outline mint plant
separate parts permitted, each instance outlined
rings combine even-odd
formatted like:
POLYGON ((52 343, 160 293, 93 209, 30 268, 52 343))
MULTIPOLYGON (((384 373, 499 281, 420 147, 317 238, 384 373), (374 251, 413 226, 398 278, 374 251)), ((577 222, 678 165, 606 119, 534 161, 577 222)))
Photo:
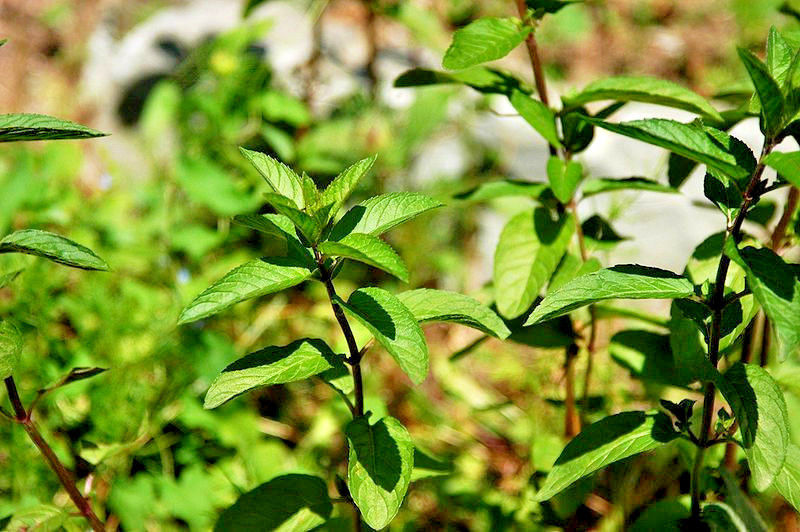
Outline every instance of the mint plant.
POLYGON ((666 330, 666 335, 647 329, 623 330, 611 339, 612 354, 616 345, 658 369, 637 374, 646 382, 678 386, 689 396, 676 403, 662 397, 660 404, 665 410, 619 412, 587 426, 568 443, 535 495, 543 504, 587 476, 619 460, 668 445, 693 446, 696 452, 688 466, 691 480, 689 507, 669 513, 668 504, 682 506, 681 501, 667 500, 653 510, 660 527, 686 519, 693 527, 734 527, 737 522, 762 523, 728 471, 720 471, 721 457, 710 451, 719 444, 727 444, 734 457, 738 446, 748 464, 750 485, 758 492, 773 487, 799 510, 797 447, 790 442, 788 412, 782 389, 768 370, 749 361, 749 339, 741 338, 760 309, 774 330, 780 359, 796 358, 800 340, 800 268, 779 254, 797 206, 800 153, 773 151, 784 139, 798 135, 800 73, 798 48, 773 28, 768 39, 766 64, 743 48, 738 53, 756 91, 737 108, 719 112, 702 97, 673 82, 640 76, 622 76, 599 80, 561 98, 561 108, 551 108, 534 33, 543 19, 573 2, 565 1, 516 1, 517 17, 483 17, 456 31, 442 62, 448 72, 414 68, 395 81, 399 88, 457 82, 487 94, 505 95, 519 114, 547 141, 551 156, 543 172, 548 182, 491 181, 456 197, 467 200, 482 200, 505 196, 530 197, 537 205, 511 218, 502 233, 495 255, 493 287, 498 312, 527 337, 550 347, 557 331, 565 339, 566 435, 577 433, 573 361, 581 343, 587 352, 586 397, 597 336, 598 311, 642 319, 634 313, 617 311, 602 302, 621 299, 672 299, 670 320, 644 319, 666 330), (704 195, 724 215, 724 230, 699 245, 682 275, 636 263, 602 268, 591 252, 619 240, 609 223, 596 215, 582 222, 577 217, 576 203, 589 196, 621 190, 676 192, 698 165, 705 166, 704 195), (587 177, 575 155, 588 148, 597 127, 669 150, 669 185, 645 178, 612 179, 587 177), (785 212, 766 247, 743 231, 745 219, 758 220, 759 203, 768 192, 789 187, 785 212), (608 121, 615 111, 632 100, 690 111, 699 117, 691 123, 662 119, 646 119, 620 123, 608 121), (530 57, 536 93, 513 74, 480 65, 503 57, 523 42, 530 57), (758 116, 765 141, 757 158, 744 143, 726 132, 736 123, 750 116, 758 116), (720 486, 726 494, 725 502, 704 500, 720 486), (610 100, 611 104, 591 114, 585 105, 610 100), (764 174, 768 166, 778 172, 775 180, 764 174), (717 391, 727 404, 717 409, 717 391), (572 324, 571 317, 579 317, 585 326, 572 324))
POLYGON ((287 289, 312 279, 323 284, 347 347, 347 354, 339 354, 321 338, 302 338, 283 346, 270 346, 248 355, 225 368, 207 390, 205 408, 213 408, 256 388, 320 377, 338 393, 353 416, 344 429, 349 449, 346 481, 337 483, 339 501, 329 498, 327 480, 312 475, 294 474, 280 476, 243 495, 237 502, 220 516, 216 530, 246 530, 284 527, 305 531, 324 524, 332 514, 332 502, 349 502, 355 507, 355 528, 361 530, 361 519, 374 529, 387 527, 399 510, 411 482, 416 448, 408 431, 395 417, 373 418, 364 405, 364 359, 374 345, 372 340, 359 346, 350 319, 363 326, 396 362, 414 384, 421 384, 428 374, 428 349, 420 323, 443 321, 463 324, 504 339, 510 332, 495 312, 470 297, 453 292, 430 289, 409 290, 395 295, 379 287, 359 287, 343 299, 338 293, 334 282, 346 260, 359 261, 407 282, 410 274, 402 259, 379 235, 406 221, 442 205, 436 199, 414 192, 395 192, 374 196, 348 209, 341 217, 337 216, 362 177, 371 169, 376 157, 361 160, 339 174, 323 191, 306 173, 299 175, 282 163, 262 153, 241 148, 242 153, 265 179, 271 190, 264 198, 273 212, 235 216, 234 221, 285 243, 283 255, 257 258, 234 269, 197 296, 182 312, 178 321, 183 324, 210 317, 242 301, 287 289))
MULTIPOLYGON (((0 320, 0 376, 3 380, 12 409, 11 413, 0 407, 0 414, 7 419, 22 426, 32 442, 40 451, 44 460, 57 476, 64 489, 80 513, 89 523, 92 529, 98 532, 105 531, 105 526, 93 509, 89 499, 76 488, 74 474, 66 468, 38 429, 36 422, 36 405, 45 395, 65 385, 94 376, 105 370, 98 368, 74 368, 66 375, 52 385, 38 390, 35 397, 27 407, 23 403, 14 378, 14 374, 24 348, 24 336, 11 317, 3 316, 0 320)), ((0 254, 19 253, 41 257, 58 264, 85 270, 106 271, 109 265, 91 250, 62 236, 46 231, 34 229, 23 229, 11 233, 0 239, 0 254)), ((82 139, 100 137, 104 134, 81 125, 44 115, 34 114, 0 114, 0 142, 67 139, 82 139)), ((10 285, 22 270, 0 274, 0 289, 10 285)), ((69 517, 65 512, 56 513, 54 527, 64 526, 69 517)), ((13 521, 8 525, 17 529, 25 529, 25 525, 13 521)))

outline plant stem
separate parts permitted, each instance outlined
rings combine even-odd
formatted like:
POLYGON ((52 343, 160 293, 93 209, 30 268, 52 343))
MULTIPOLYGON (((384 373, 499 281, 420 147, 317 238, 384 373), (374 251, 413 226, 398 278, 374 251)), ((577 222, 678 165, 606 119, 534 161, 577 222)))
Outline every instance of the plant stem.
POLYGON ((565 399, 565 437, 571 438, 577 435, 580 431, 580 419, 577 413, 575 403, 574 366, 574 362, 578 353, 578 345, 573 343, 565 350, 565 386, 566 390, 565 399))
POLYGON ((788 192, 785 206, 781 217, 775 227, 771 236, 770 246, 773 251, 779 251, 786 234, 786 230, 797 207, 800 196, 800 190, 792 185, 788 192))
MULTIPOLYGON (((330 272, 325 266, 323 256, 314 248, 315 256, 322 280, 326 288, 333 312, 339 324, 347 343, 350 355, 347 360, 351 367, 354 384, 355 405, 353 413, 355 418, 364 416, 364 404, 363 381, 360 363, 364 351, 359 351, 355 337, 342 308, 337 302, 338 298, 330 272)), ((354 502, 354 528, 356 532, 362 532, 362 520, 361 511, 354 502)))
MULTIPOLYGON (((770 153, 775 144, 771 138, 765 141, 761 156, 744 193, 741 206, 736 216, 727 229, 726 235, 715 279, 714 289, 708 305, 712 308, 712 319, 708 345, 708 357, 713 367, 717 368, 720 347, 722 314, 725 302, 724 292, 727 275, 731 259, 724 252, 724 245, 727 240, 731 238, 738 242, 741 232, 741 228, 748 210, 753 204, 756 199, 755 194, 765 167, 763 161, 765 156, 770 153)), ((705 384, 701 430, 699 436, 699 441, 691 478, 691 516, 696 522, 700 517, 700 500, 701 496, 699 482, 706 450, 709 439, 713 415, 716 392, 716 387, 712 381, 705 384)))
MULTIPOLYGON (((531 19, 527 17, 527 8, 525 0, 516 0, 516 5, 520 18, 530 26, 531 30, 525 40, 533 72, 535 85, 540 99, 544 105, 549 107, 549 101, 547 91, 546 81, 538 51, 538 47, 535 38, 535 25, 531 19)), ((556 149, 554 145, 549 145, 549 151, 551 155, 556 155, 556 149)))
POLYGON ((377 56, 378 52, 377 39, 377 30, 376 26, 377 18, 375 10, 376 6, 373 0, 367 0, 363 3, 366 10, 366 21, 365 26, 367 37, 367 60, 366 67, 367 73, 370 83, 370 95, 374 101, 378 97, 379 79, 377 69, 377 56))
POLYGON ((88 521, 92 529, 96 532, 101 532, 105 531, 105 526, 92 509, 88 499, 83 496, 77 488, 72 474, 60 461, 52 449, 42 436, 33 422, 29 411, 24 408, 18 393, 13 377, 9 376, 5 380, 6 389, 15 414, 14 420, 23 426, 29 437, 41 453, 50 467, 56 474, 60 482, 79 511, 88 521))

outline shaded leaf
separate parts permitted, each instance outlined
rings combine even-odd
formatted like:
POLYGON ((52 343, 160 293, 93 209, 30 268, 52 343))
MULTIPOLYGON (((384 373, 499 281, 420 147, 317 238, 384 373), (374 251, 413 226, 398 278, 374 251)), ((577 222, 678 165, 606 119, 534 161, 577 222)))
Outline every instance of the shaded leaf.
POLYGON ((532 324, 559 316, 586 305, 606 299, 669 299, 687 297, 694 293, 694 286, 685 278, 667 270, 632 264, 634 265, 620 265, 604 269, 576 278, 561 288, 546 296, 529 317, 526 324, 532 324))
POLYGON ((585 181, 581 189, 582 195, 586 197, 604 193, 628 190, 636 190, 669 193, 680 193, 677 189, 670 186, 661 184, 656 181, 640 177, 631 177, 622 179, 606 178, 596 178, 585 181))
POLYGON ((376 236, 360 233, 351 233, 337 241, 328 241, 321 243, 318 247, 319 251, 326 255, 333 257, 343 257, 365 263, 389 273, 407 283, 409 279, 409 273, 405 264, 391 246, 376 236))
POLYGON ((738 55, 745 66, 754 85, 760 102, 764 130, 767 136, 772 138, 783 128, 784 98, 779 86, 771 76, 766 65, 745 48, 738 48, 738 55))
POLYGON ((776 170, 778 174, 795 187, 800 187, 800 151, 794 152, 772 152, 764 158, 764 163, 770 167, 776 170))
POLYGON ((512 180, 500 180, 483 183, 467 191, 454 195, 454 199, 469 201, 483 201, 506 197, 522 197, 537 198, 547 186, 543 183, 536 183, 524 181, 512 180))
POLYGON ((295 207, 294 203, 287 198, 279 194, 273 193, 265 193, 264 198, 278 213, 291 220, 294 225, 307 240, 312 243, 317 241, 324 227, 324 222, 323 220, 327 218, 327 214, 319 216, 317 215, 311 215, 295 207))
POLYGON ((788 427, 789 421, 785 400, 778 384, 764 369, 754 365, 737 362, 722 376, 715 379, 720 391, 729 404, 738 422, 744 448, 752 474, 753 484, 757 490, 762 491, 769 487, 781 471, 786 460, 789 437, 788 427))
POLYGON ((182 324, 198 320, 218 313, 241 301, 280 291, 303 282, 311 276, 312 271, 296 259, 278 257, 280 258, 263 258, 250 261, 232 270, 200 294, 182 311, 178 323, 182 324))
POLYGON ((414 445, 408 432, 399 421, 388 416, 371 425, 366 417, 360 417, 351 421, 345 429, 349 445, 348 474, 347 484, 352 498, 361 511, 364 519, 368 525, 377 530, 386 527, 396 515, 402 503, 410 483, 414 464, 414 445))
POLYGON ((712 107, 705 98, 686 88, 673 82, 656 78, 641 76, 618 76, 598 80, 591 83, 578 93, 561 99, 567 108, 580 106, 590 102, 602 100, 614 100, 623 102, 634 101, 656 104, 685 110, 705 116, 719 122, 724 120, 717 110, 712 107))
POLYGON ((551 277, 566 249, 574 230, 574 223, 571 215, 562 216, 560 220, 553 220, 547 210, 542 207, 531 211, 525 211, 515 216, 507 223, 502 232, 495 252, 493 277, 496 303, 499 313, 506 318, 515 318, 527 310, 538 296, 547 280, 551 277))
POLYGON ((665 335, 643 330, 625 330, 614 334, 609 345, 609 354, 613 360, 628 370, 635 377, 647 382, 683 387, 688 385, 690 381, 685 376, 685 372, 675 364, 670 346, 671 335, 665 335))
POLYGON ((536 495, 537 501, 545 501, 562 491, 581 478, 603 468, 612 463, 642 452, 653 450, 677 438, 679 434, 673 429, 671 420, 663 413, 648 414, 636 411, 625 412, 607 417, 586 427, 581 433, 568 443, 556 461, 542 487, 536 495))
POLYGON ((618 123, 611 123, 585 116, 584 119, 597 126, 622 135, 664 148, 686 158, 717 169, 737 179, 747 178, 756 164, 750 153, 743 152, 735 139, 720 131, 704 127, 696 123, 686 124, 668 119, 649 119, 618 123))
POLYGON ((5 114, 0 116, 0 142, 68 139, 81 139, 101 137, 107 134, 64 120, 41 114, 5 114))
POLYGON ((221 514, 214 528, 217 532, 250 532, 256 530, 290 532, 303 532, 315 529, 325 523, 331 515, 333 509, 325 481, 318 477, 304 474, 288 474, 279 476, 240 496, 238 500, 221 514))
POLYGON ((317 267, 311 250, 305 247, 297 235, 294 224, 288 217, 280 214, 269 213, 267 214, 255 214, 239 215, 234 218, 234 222, 247 227, 283 240, 287 243, 287 255, 301 260, 312 268, 317 267))
POLYGON ((452 43, 445 53, 442 63, 445 68, 452 70, 459 70, 464 69, 504 57, 525 39, 531 28, 522 25, 520 20, 516 18, 482 17, 454 32, 452 43))
POLYGON ((743 522, 748 532, 768 532, 767 525, 745 493, 740 489, 737 479, 726 468, 722 467, 719 471, 724 483, 727 495, 726 500, 743 522))
POLYGON ((374 287, 359 288, 352 293, 346 302, 339 300, 345 310, 365 326, 394 359, 415 384, 421 383, 428 374, 428 349, 424 335, 415 317, 397 297, 382 289, 374 287))
POLYGON ((513 92, 510 98, 511 104, 520 115, 527 122, 551 145, 557 148, 561 148, 561 143, 558 137, 558 133, 556 129, 555 116, 552 110, 543 103, 538 100, 534 99, 527 94, 517 90, 513 92))
POLYGON ((399 76, 394 82, 394 86, 399 88, 447 84, 463 84, 485 94, 501 94, 509 96, 515 91, 520 91, 528 95, 532 90, 511 74, 499 70, 483 67, 473 67, 462 71, 449 73, 419 68, 412 69, 399 76))
POLYGON ((779 345, 779 352, 783 358, 796 351, 800 345, 800 266, 786 263, 781 257, 769 249, 749 247, 738 250, 733 240, 729 238, 725 243, 725 253, 734 261, 745 270, 749 287, 769 318, 775 330, 779 345))
POLYGON ((0 242, 0 253, 21 253, 43 257, 54 262, 68 266, 88 270, 108 271, 109 267, 106 262, 89 249, 66 238, 50 232, 32 229, 24 229, 5 236, 0 242))
POLYGON ((343 368, 343 356, 335 354, 321 339, 301 339, 284 346, 271 346, 248 355, 227 366, 211 385, 206 395, 204 407, 208 409, 215 408, 237 396, 260 387, 302 380, 334 368, 343 368))
POLYGON ((422 479, 449 475, 454 472, 454 467, 452 463, 446 462, 438 459, 422 451, 418 448, 414 449, 414 465, 411 478, 411 483, 422 479))
POLYGON ((397 297, 411 312, 418 322, 451 322, 461 324, 484 332, 498 338, 505 339, 511 333, 504 322, 489 308, 470 297, 456 292, 423 288, 400 293, 397 297))

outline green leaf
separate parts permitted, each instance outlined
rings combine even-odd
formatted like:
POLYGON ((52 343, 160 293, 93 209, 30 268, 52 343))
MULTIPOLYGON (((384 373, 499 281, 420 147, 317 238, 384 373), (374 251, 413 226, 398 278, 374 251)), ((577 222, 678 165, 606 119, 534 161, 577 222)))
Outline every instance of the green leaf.
POLYGON ((764 131, 769 138, 773 138, 783 128, 784 98, 779 86, 771 76, 766 65, 746 49, 738 48, 738 55, 745 66, 753 83, 761 105, 761 111, 764 131))
POLYGON ((511 17, 504 18, 492 17, 483 17, 454 32, 452 43, 445 53, 442 63, 444 67, 450 70, 462 70, 482 63, 499 59, 505 56, 525 39, 531 28, 522 25, 519 19, 511 17))
POLYGON ((537 198, 548 187, 543 183, 536 183, 524 181, 512 180, 497 180, 483 183, 466 191, 453 196, 454 199, 466 201, 485 201, 505 197, 522 197, 537 198))
POLYGON ((667 270, 632 264, 611 267, 576 278, 561 288, 546 296, 526 321, 526 326, 563 315, 583 306, 606 299, 670 299, 688 297, 694 293, 694 287, 687 279, 667 270))
POLYGON ((597 126, 622 135, 664 148, 688 159, 716 168, 737 179, 748 178, 755 165, 751 154, 747 155, 736 144, 736 140, 725 133, 711 128, 706 128, 696 123, 686 124, 668 119, 649 119, 618 123, 611 123, 589 117, 582 117, 587 121, 597 126))
POLYGON ((735 217, 735 214, 741 205, 743 200, 742 194, 735 181, 731 179, 724 174, 709 168, 704 177, 703 190, 705 197, 717 206, 729 220, 735 217))
POLYGON ((12 375, 19 361, 21 352, 23 345, 23 338, 19 330, 11 321, 5 320, 0 320, 0 380, 4 379, 12 375))
POLYGON ((628 237, 624 237, 618 234, 608 222, 598 215, 593 215, 581 224, 582 230, 586 243, 586 247, 591 251, 596 249, 603 250, 613 249, 618 244, 628 239, 628 237))
POLYGON ((538 296, 547 280, 551 277, 566 249, 574 230, 574 218, 570 215, 563 216, 558 220, 553 220, 547 210, 542 207, 529 211, 525 211, 515 216, 507 223, 500 236, 494 259, 494 282, 495 298, 499 313, 506 318, 515 318, 527 310, 538 296))
POLYGON ((327 214, 320 216, 316 215, 312 216, 295 207, 292 201, 280 194, 272 193, 266 193, 263 198, 280 214, 291 220, 292 222, 307 240, 311 242, 316 242, 320 236, 324 227, 324 223, 323 219, 327 218, 327 214))
POLYGON ((183 324, 201 319, 218 313, 242 301, 283 290, 301 283, 312 275, 312 271, 297 259, 280 257, 276 258, 263 258, 250 261, 229 272, 195 298, 181 313, 178 323, 183 324))
POLYGON ((414 449, 414 466, 411 478, 411 483, 422 479, 450 475, 455 471, 452 463, 446 462, 438 459, 422 451, 418 448, 414 449))
POLYGON ((287 474, 276 477, 239 497, 235 503, 221 514, 214 528, 218 532, 249 532, 257 530, 269 531, 276 530, 283 532, 303 532, 318 528, 328 520, 333 509, 325 481, 319 477, 303 474, 287 474))
POLYGON ((0 116, 0 142, 46 140, 69 139, 81 139, 101 137, 107 134, 64 120, 41 114, 5 114, 0 116))
POLYGON ((785 400, 778 384, 764 369, 754 365, 737 362, 723 375, 715 379, 718 387, 723 396, 728 402, 738 422, 744 448, 752 474, 753 484, 757 490, 762 491, 769 487, 783 468, 786 459, 789 442, 789 421, 785 400))
POLYGON ((248 355, 227 366, 211 385, 205 398, 204 407, 208 409, 215 408, 239 395, 260 387, 297 381, 305 379, 336 367, 343 368, 343 356, 335 354, 321 339, 301 339, 284 346, 271 346, 248 355))
POLYGON ((729 238, 725 243, 725 254, 745 270, 749 287, 769 318, 775 330, 779 345, 779 352, 782 358, 796 351, 800 345, 800 266, 784 262, 781 257, 769 249, 748 247, 738 250, 733 240, 729 238))
POLYGON ((583 170, 581 164, 575 161, 565 162, 557 156, 554 155, 549 158, 546 168, 549 182, 554 195, 563 204, 569 203, 573 196, 578 185, 583 177, 583 170))
POLYGON ((352 193, 361 178, 372 168, 377 156, 373 155, 354 164, 338 175, 328 186, 322 193, 319 200, 319 205, 323 207, 329 208, 329 216, 332 217, 338 212, 342 205, 352 193))
POLYGON ((263 153, 242 148, 240 148, 241 153, 249 160, 270 186, 276 193, 281 195, 290 200, 295 204, 296 208, 303 209, 305 205, 304 197, 300 177, 287 166, 263 153))
POLYGON ((347 302, 339 301, 347 312, 365 326, 394 359, 415 384, 419 384, 426 378, 428 371, 428 349, 424 335, 415 317, 397 297, 382 289, 374 287, 359 288, 351 294, 347 302))
POLYGON ((388 416, 371 425, 366 417, 360 417, 351 421, 345 429, 349 447, 348 470, 348 487, 353 500, 361 511, 365 522, 374 529, 379 530, 389 525, 399 510, 407 491, 411 478, 414 462, 414 445, 408 432, 399 421, 388 416))
POLYGON ((25 270, 20 269, 15 271, 0 275, 0 289, 1 289, 9 285, 25 270))
POLYGON ((794 186, 800 188, 800 151, 787 153, 785 152, 772 152, 764 158, 764 163, 770 167, 776 170, 779 175, 794 186))
POLYGON ((411 312, 418 322, 449 322, 461 324, 481 331, 492 336, 502 339, 508 338, 510 332, 504 322, 492 310, 471 297, 455 292, 423 288, 400 293, 397 297, 411 312))
POLYGON ((319 251, 326 255, 333 257, 343 257, 365 263, 389 273, 406 283, 409 281, 409 273, 405 264, 391 246, 376 236, 360 233, 352 233, 337 241, 328 241, 321 243, 318 247, 319 251))
POLYGON ((518 79, 509 73, 494 69, 483 67, 473 67, 462 71, 449 73, 419 68, 412 69, 402 74, 395 80, 394 85, 399 88, 447 84, 463 84, 485 94, 501 94, 509 96, 516 90, 528 94, 532 91, 518 79))
POLYGON ((65 375, 53 384, 42 390, 38 393, 48 393, 54 390, 68 385, 72 383, 88 379, 103 373, 108 370, 107 368, 93 367, 74 367, 65 375))
POLYGON ((702 504, 701 520, 705 526, 704 529, 710 532, 751 532, 746 528, 745 524, 736 512, 731 507, 724 503, 720 502, 715 502, 702 504))
POLYGON ((280 214, 267 213, 269 214, 256 214, 238 215, 234 218, 234 222, 285 241, 287 245, 287 255, 301 260, 312 268, 317 267, 313 256, 311 250, 305 247, 297 235, 294 224, 289 218, 280 214))
POLYGON ((81 525, 75 526, 74 519, 70 514, 71 510, 53 505, 45 504, 41 504, 31 507, 25 508, 15 512, 12 518, 4 530, 9 531, 25 531, 50 532, 71 531, 82 530, 81 525))
POLYGON ((628 190, 636 190, 669 193, 680 193, 677 189, 670 186, 661 184, 656 181, 640 177, 632 177, 623 179, 605 178, 595 178, 587 180, 583 185, 581 190, 583 197, 587 197, 604 193, 628 190))
POLYGON ((442 206, 440 202, 422 194, 411 192, 394 192, 373 197, 353 207, 336 223, 331 231, 330 240, 338 240, 351 233, 362 233, 377 236, 400 224, 413 218, 429 210, 442 206))
POLYGON ((779 86, 783 86, 785 82, 795 53, 791 46, 777 30, 773 25, 768 33, 766 60, 767 68, 772 78, 776 81, 779 86))
POLYGON ((718 122, 723 122, 723 117, 704 98, 692 91, 674 82, 656 78, 640 76, 617 76, 598 80, 591 83, 577 94, 562 98, 565 108, 577 107, 593 101, 606 100, 613 100, 623 102, 635 101, 656 104, 684 110, 710 118, 718 122))
POLYGON ((787 454, 784 466, 776 477, 773 485, 784 498, 789 503, 798 511, 800 511, 800 447, 792 443, 790 443, 787 449, 787 454))
POLYGON ((562 491, 583 477, 601 469, 612 463, 637 454, 655 449, 677 438, 679 434, 672 427, 672 421, 663 413, 648 414, 638 411, 631 411, 610 416, 588 426, 577 436, 569 442, 555 462, 542 487, 536 495, 537 501, 545 501, 562 491))
POLYGON ((530 96, 518 90, 513 92, 510 98, 510 102, 515 109, 522 117, 528 123, 551 145, 557 148, 561 148, 561 143, 558 137, 555 121, 555 116, 552 110, 543 103, 530 97, 530 96))
POLYGON ((106 262, 89 249, 66 238, 56 234, 44 231, 31 229, 25 229, 7 235, 0 242, 0 253, 21 253, 43 257, 51 261, 68 266, 88 270, 108 271, 109 267, 106 262))
POLYGON ((727 495, 726 500, 743 522, 748 532, 769 532, 767 526, 752 503, 738 485, 738 481, 733 476, 724 466, 718 469, 724 483, 727 495))
POLYGON ((617 333, 612 337, 609 346, 609 353, 612 359, 630 372, 633 376, 646 382, 683 387, 687 386, 689 382, 681 368, 676 366, 670 347, 670 341, 671 335, 665 335, 643 330, 625 330, 617 333))
POLYGON ((585 1, 583 0, 526 0, 525 3, 529 9, 533 11, 533 16, 538 19, 542 18, 546 14, 552 14, 556 13, 565 7, 585 1))

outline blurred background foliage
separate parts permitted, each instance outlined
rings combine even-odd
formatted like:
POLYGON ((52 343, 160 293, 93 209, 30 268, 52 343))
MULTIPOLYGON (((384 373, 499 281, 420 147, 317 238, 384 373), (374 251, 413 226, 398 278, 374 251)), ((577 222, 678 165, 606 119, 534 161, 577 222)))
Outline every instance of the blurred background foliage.
MULTIPOLYGON (((119 42, 167 10, 204 2, 32 0, 0 3, 0 36, 10 39, 0 52, 0 108, 5 112, 43 112, 83 122, 114 134, 101 141, 6 145, 0 151, 0 234, 27 227, 52 229, 93 248, 111 264, 113 272, 90 275, 29 258, 0 255, 0 270, 27 267, 14 288, 0 289, 0 313, 15 315, 24 328, 26 348, 18 379, 25 400, 75 366, 101 366, 110 371, 50 394, 41 404, 38 420, 60 457, 93 487, 115 523, 125 530, 207 530, 238 495, 287 470, 320 473, 342 467, 346 449, 338 429, 349 415, 327 387, 317 382, 276 386, 243 397, 214 412, 202 410, 202 397, 215 374, 234 359, 265 345, 285 343, 298 336, 319 336, 342 348, 324 296, 314 284, 236 306, 224 315, 180 329, 174 324, 183 305, 224 272, 277 244, 230 224, 232 215, 258 210, 266 186, 239 154, 238 145, 269 152, 324 184, 346 165, 378 152, 378 165, 353 199, 400 188, 422 189, 451 205, 394 232, 390 238, 410 264, 411 285, 461 290, 486 300, 480 286, 487 277, 480 251, 481 209, 450 200, 454 194, 507 171, 507 163, 491 143, 481 142, 475 113, 487 110, 489 98, 449 86, 410 91, 390 88, 394 76, 409 66, 437 64, 453 30, 482 15, 512 15, 513 4, 496 0, 456 0, 285 2, 310 22, 308 53, 288 69, 274 70, 264 38, 292 21, 258 14, 270 1, 245 16, 237 1, 208 3, 206 19, 223 3, 234 16, 223 30, 187 31, 201 36, 186 46, 179 26, 151 41, 139 38, 142 55, 157 47, 168 67, 131 71, 139 76, 121 83, 114 75, 130 57, 111 53, 93 81, 88 66, 108 39, 119 42), (461 164, 448 165, 447 139, 456 137, 469 149, 461 164), (330 71, 348 82, 341 91, 330 71)), ((484 342, 456 361, 448 358, 476 340, 474 332, 445 325, 426 329, 432 352, 432 376, 416 389, 385 356, 367 360, 367 408, 377 413, 389 411, 409 428, 417 445, 430 452, 430 468, 415 472, 419 477, 392 529, 535 530, 546 528, 617 530, 636 519, 653 496, 685 492, 681 453, 662 451, 652 460, 626 460, 539 507, 529 497, 563 447, 562 358, 520 334, 517 343, 484 342), (595 482, 606 497, 591 495, 595 482)), ((576 86, 604 74, 641 73, 674 79, 708 96, 742 85, 745 76, 735 57, 735 43, 760 50, 769 25, 797 29, 800 5, 778 0, 592 0, 563 9, 542 27, 538 36, 548 74, 559 86, 576 86)), ((0 515, 43 512, 41 505, 68 506, 68 500, 21 430, 4 421, 0 425, 0 515)), ((596 365, 596 390, 584 414, 591 420, 623 405, 648 406, 655 393, 630 379, 628 366, 603 356, 596 365)), ((771 493, 757 500, 776 528, 797 529, 798 518, 771 493)), ((351 263, 343 273, 342 285, 398 282, 351 263)), ((524 55, 513 55, 502 65, 530 78, 524 55)), ((523 200, 496 202, 500 212, 513 212, 523 200)), ((343 506, 338 523, 346 530, 351 512, 343 506)))

